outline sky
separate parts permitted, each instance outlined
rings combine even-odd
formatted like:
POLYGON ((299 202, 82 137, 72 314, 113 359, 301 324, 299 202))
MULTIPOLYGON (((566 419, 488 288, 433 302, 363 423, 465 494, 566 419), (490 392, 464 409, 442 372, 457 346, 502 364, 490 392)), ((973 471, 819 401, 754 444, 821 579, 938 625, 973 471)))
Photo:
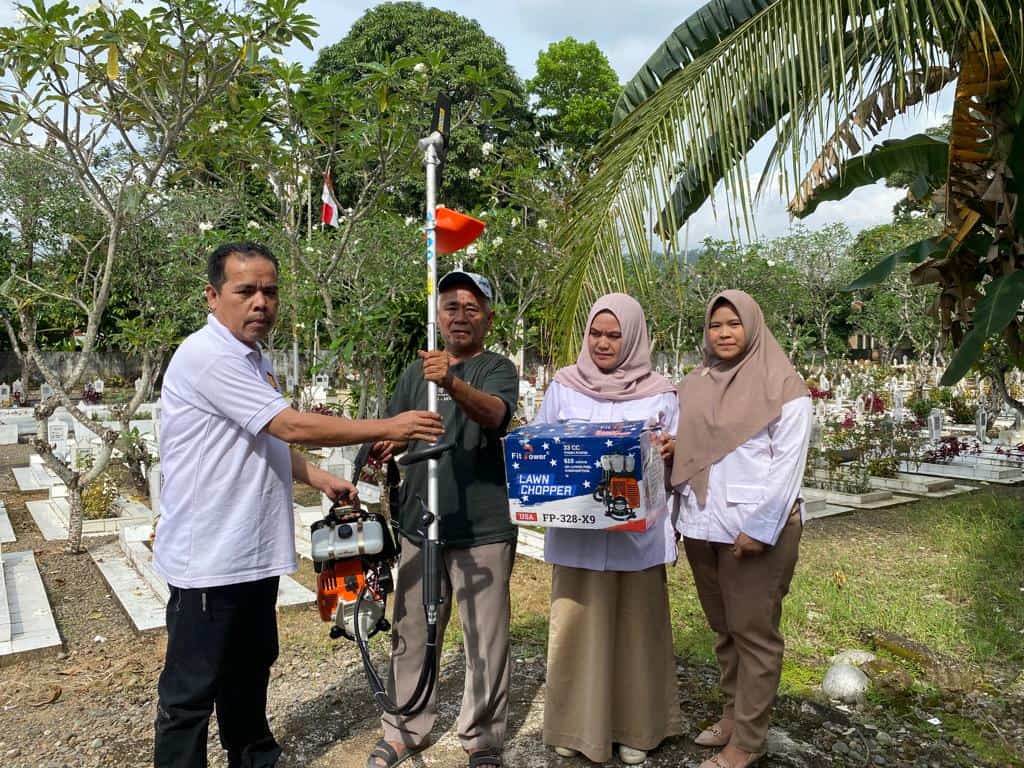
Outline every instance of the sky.
MULTIPOLYGON (((478 20, 482 28, 504 46, 510 63, 524 80, 534 75, 536 55, 552 43, 571 35, 580 41, 596 41, 623 83, 632 77, 650 54, 684 18, 705 3, 693 0, 551 0, 436 0, 424 3, 478 20)), ((853 232, 891 220, 892 206, 904 193, 878 185, 858 191, 842 201, 824 204, 802 224, 814 228, 842 220, 853 232)), ((355 20, 378 3, 329 0, 308 0, 303 6, 320 24, 314 52, 298 44, 286 50, 285 59, 311 65, 319 50, 343 38, 355 20)), ((719 198, 715 207, 710 202, 693 216, 684 237, 691 247, 707 236, 729 238, 733 230, 725 213, 725 201, 719 198)), ((785 234, 794 225, 785 209, 786 200, 775 193, 766 193, 753 217, 757 234, 765 238, 785 234)), ((937 123, 951 111, 952 96, 948 89, 927 108, 896 122, 878 140, 910 135, 937 123)), ((752 173, 761 170, 769 145, 764 141, 751 152, 749 166, 752 173)), ((0 0, 0 26, 13 23, 15 5, 8 0, 0 0)))

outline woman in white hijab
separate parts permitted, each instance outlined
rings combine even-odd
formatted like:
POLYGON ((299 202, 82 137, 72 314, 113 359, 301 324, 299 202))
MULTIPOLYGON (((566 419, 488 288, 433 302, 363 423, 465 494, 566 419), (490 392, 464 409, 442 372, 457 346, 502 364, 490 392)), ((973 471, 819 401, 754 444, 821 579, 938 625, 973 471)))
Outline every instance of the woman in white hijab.
MULTIPOLYGON (((665 738, 681 732, 665 564, 676 561, 676 541, 668 513, 646 532, 636 533, 548 529, 544 556, 553 566, 544 732, 544 741, 564 757, 580 754, 599 764, 611 760, 614 743, 619 745, 619 757, 627 764, 641 763, 665 738)), ((584 342, 576 364, 556 372, 534 423, 554 423, 567 420, 599 422, 635 420, 659 423, 667 436, 675 433, 678 405, 673 385, 651 369, 648 333, 642 307, 626 294, 609 294, 596 301, 590 312, 584 342)))
POLYGON ((795 568, 802 529, 803 504, 799 497, 811 428, 810 393, 765 324, 762 311, 752 297, 742 291, 728 290, 714 297, 706 310, 704 363, 684 379, 679 387, 680 415, 671 482, 682 497, 678 525, 706 619, 717 635, 716 651, 721 673, 720 686, 726 702, 720 720, 697 736, 697 744, 725 748, 702 764, 700 768, 747 768, 761 756, 780 677, 784 644, 779 628, 781 606, 795 568))

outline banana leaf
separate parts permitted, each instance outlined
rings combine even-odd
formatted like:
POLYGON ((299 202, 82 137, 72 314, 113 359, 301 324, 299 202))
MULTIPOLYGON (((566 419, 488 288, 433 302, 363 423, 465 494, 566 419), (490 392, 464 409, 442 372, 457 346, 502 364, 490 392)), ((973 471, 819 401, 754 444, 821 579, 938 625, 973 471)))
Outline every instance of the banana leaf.
POLYGON ((993 281, 987 286, 985 296, 976 303, 972 318, 973 326, 971 331, 964 337, 940 381, 941 386, 950 386, 960 380, 970 369, 980 356, 988 339, 1002 331, 1015 317, 1024 303, 1024 270, 1020 270, 993 281))
POLYGON ((949 143, 923 134, 917 134, 904 139, 885 140, 866 154, 855 157, 842 164, 837 175, 812 191, 805 204, 796 214, 800 219, 810 215, 822 202, 841 200, 859 188, 870 185, 902 171, 914 172, 922 183, 914 182, 918 189, 928 185, 933 189, 944 183, 948 172, 949 154, 949 143))
POLYGON ((897 265, 903 263, 920 263, 931 256, 936 252, 949 246, 949 238, 931 237, 910 245, 886 257, 843 289, 845 291, 852 291, 864 289, 874 285, 886 279, 897 265))

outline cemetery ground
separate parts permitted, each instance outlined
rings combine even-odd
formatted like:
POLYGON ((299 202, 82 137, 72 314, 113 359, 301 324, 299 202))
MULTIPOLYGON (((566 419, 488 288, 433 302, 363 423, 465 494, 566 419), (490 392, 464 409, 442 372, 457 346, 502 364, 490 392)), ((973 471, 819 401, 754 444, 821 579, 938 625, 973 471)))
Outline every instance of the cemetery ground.
MULTIPOLYGON (((800 563, 784 613, 787 657, 771 740, 775 751, 760 762, 765 766, 1024 766, 1024 488, 982 488, 966 496, 811 521, 805 531, 800 563), (832 654, 851 648, 870 650, 879 657, 869 668, 872 683, 865 702, 847 707, 828 702, 818 690, 832 654)), ((0 764, 7 768, 73 766, 145 766, 151 763, 155 690, 165 644, 163 630, 137 635, 89 557, 65 554, 62 542, 44 542, 23 504, 41 494, 19 494, 10 468, 27 463, 29 447, 15 444, 0 452, 0 496, 5 500, 18 540, 4 551, 34 550, 61 636, 64 649, 12 660, 0 669, 0 764)), ((380 729, 354 645, 330 640, 313 607, 308 606, 280 613, 281 654, 272 674, 269 708, 274 730, 286 749, 282 767, 360 768, 380 729)), ((541 745, 549 570, 543 563, 519 557, 513 579, 513 691, 505 764, 519 768, 586 765, 583 760, 559 758, 541 745)), ((684 561, 669 571, 684 736, 669 740, 646 761, 649 766, 695 766, 710 753, 693 745, 689 738, 717 715, 711 633, 707 629, 684 561)), ((466 765, 453 730, 463 683, 461 645, 456 621, 449 628, 442 664, 438 743, 408 764, 443 768, 466 765)), ((297 581, 314 587, 311 564, 302 559, 297 581)), ((385 665, 384 640, 375 642, 379 667, 385 665)), ((211 748, 211 765, 224 765, 223 752, 211 748)))

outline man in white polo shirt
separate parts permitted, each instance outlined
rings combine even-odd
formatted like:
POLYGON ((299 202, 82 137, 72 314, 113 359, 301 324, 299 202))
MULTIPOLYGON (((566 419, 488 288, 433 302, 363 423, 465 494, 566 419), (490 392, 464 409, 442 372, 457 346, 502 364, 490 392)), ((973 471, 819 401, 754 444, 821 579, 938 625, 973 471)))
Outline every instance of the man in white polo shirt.
POLYGON ((188 337, 173 356, 163 380, 160 449, 164 482, 154 548, 154 565, 171 587, 167 613, 168 643, 164 669, 160 677, 155 746, 156 768, 204 768, 207 764, 208 720, 215 707, 229 768, 263 768, 275 765, 282 751, 270 731, 265 712, 270 668, 278 654, 275 606, 280 575, 296 570, 292 497, 292 479, 310 484, 333 499, 355 493, 353 485, 311 464, 287 444, 344 445, 379 440, 434 440, 443 432, 439 416, 425 411, 409 411, 388 419, 357 421, 294 411, 280 393, 269 360, 261 350, 278 310, 277 260, 269 250, 255 243, 230 243, 217 248, 209 257, 206 296, 211 312, 206 326, 188 337))

